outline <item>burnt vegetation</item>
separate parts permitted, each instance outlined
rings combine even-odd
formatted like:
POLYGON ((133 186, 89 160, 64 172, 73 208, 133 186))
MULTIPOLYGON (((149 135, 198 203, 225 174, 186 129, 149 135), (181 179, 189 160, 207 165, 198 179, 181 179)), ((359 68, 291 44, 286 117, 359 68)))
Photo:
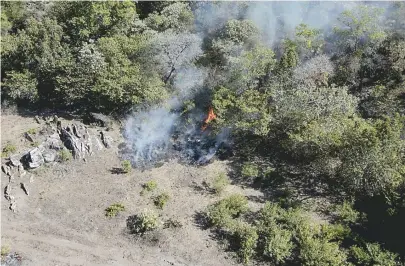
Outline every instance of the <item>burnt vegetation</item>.
MULTIPOLYGON (((127 118, 123 132, 126 142, 121 148, 122 168, 113 168, 112 173, 130 173, 132 168, 154 167, 166 159, 176 157, 187 164, 204 165, 215 159, 229 159, 231 171, 214 179, 211 189, 220 195, 229 184, 252 187, 263 192, 263 198, 247 198, 242 195, 231 195, 208 207, 207 212, 196 214, 196 225, 214 231, 214 237, 230 241, 229 249, 236 252, 244 264, 253 260, 270 262, 278 265, 401 265, 405 257, 405 88, 405 3, 399 2, 342 4, 338 3, 295 3, 273 2, 267 3, 217 2, 68 2, 55 2, 1 2, 1 31, 2 39, 1 60, 2 106, 16 105, 22 109, 40 110, 45 108, 82 115, 95 123, 110 124, 110 116, 127 118), (263 204, 259 211, 248 210, 248 200, 263 204), (323 223, 313 218, 314 213, 324 217, 323 223)), ((143 234, 159 227, 158 215, 145 212, 128 218, 127 225, 130 233, 143 234)), ((170 197, 164 193, 153 199, 157 207, 163 209, 170 197)), ((113 205, 106 209, 106 216, 114 216, 125 207, 113 205)), ((2 157, 6 157, 16 149, 10 142, 2 148, 2 157)), ((152 181, 145 184, 143 194, 153 191, 158 185, 152 181)), ((69 160, 73 155, 61 152, 60 160, 69 160)), ((181 227, 178 223, 171 222, 167 227, 181 227)))

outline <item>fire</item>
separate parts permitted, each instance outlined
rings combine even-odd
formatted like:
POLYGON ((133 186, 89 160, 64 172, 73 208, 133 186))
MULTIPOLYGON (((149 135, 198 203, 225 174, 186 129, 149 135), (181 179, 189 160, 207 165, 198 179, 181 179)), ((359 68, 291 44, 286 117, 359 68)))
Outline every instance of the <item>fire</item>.
POLYGON ((204 131, 207 127, 210 122, 215 119, 216 119, 216 116, 214 112, 212 107, 210 105, 207 117, 204 121, 202 128, 202 131, 204 131))

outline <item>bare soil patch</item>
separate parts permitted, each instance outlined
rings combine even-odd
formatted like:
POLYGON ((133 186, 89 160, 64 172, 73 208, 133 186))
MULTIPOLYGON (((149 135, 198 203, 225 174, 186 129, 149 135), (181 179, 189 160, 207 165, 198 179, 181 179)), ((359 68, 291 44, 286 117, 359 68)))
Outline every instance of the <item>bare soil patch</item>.
MULTIPOLYGON (((128 174, 114 174, 111 170, 121 166, 118 154, 118 145, 123 141, 118 128, 108 132, 114 140, 113 148, 99 151, 85 161, 77 160, 41 167, 28 173, 24 177, 30 192, 29 197, 20 189, 14 189, 17 205, 17 213, 8 210, 9 204, 4 198, 4 188, 8 181, 8 177, 2 173, 1 229, 2 243, 10 246, 11 250, 23 256, 22 265, 233 265, 237 264, 231 253, 223 252, 223 248, 210 235, 210 231, 201 229, 196 220, 196 213, 203 212, 208 205, 221 198, 204 189, 204 183, 227 169, 227 163, 218 161, 203 167, 186 166, 171 160, 159 168, 143 171, 135 169, 128 174), (151 209, 158 213, 161 223, 170 218, 179 221, 183 227, 160 229, 141 237, 129 235, 125 225, 128 216, 139 213, 145 209, 151 209), (106 217, 104 211, 107 207, 116 202, 124 203, 126 210, 111 218, 106 217), (161 192, 167 192, 171 197, 162 211, 153 204, 153 196, 161 192), (158 185, 156 190, 141 196, 142 184, 154 179, 158 185)), ((20 150, 29 147, 21 135, 29 129, 39 126, 34 119, 15 115, 2 115, 2 145, 8 141, 14 141, 20 150)), ((236 192, 255 197, 261 197, 260 192, 250 189, 244 190, 230 184, 221 196, 236 192)))

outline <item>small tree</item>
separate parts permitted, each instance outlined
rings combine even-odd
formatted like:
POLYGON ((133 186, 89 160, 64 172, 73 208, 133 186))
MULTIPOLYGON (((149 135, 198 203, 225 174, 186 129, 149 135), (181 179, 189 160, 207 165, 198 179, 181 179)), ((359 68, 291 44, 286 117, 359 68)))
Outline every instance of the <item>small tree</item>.
POLYGON ((124 173, 128 173, 131 172, 132 168, 131 162, 129 160, 125 160, 121 162, 122 166, 122 169, 124 173))

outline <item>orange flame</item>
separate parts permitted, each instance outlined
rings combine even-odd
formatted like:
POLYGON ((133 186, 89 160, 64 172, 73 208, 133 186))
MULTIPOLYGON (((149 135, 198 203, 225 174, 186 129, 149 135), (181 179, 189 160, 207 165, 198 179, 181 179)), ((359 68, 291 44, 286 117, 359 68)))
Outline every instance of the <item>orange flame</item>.
POLYGON ((212 107, 210 105, 207 117, 204 121, 202 128, 201 128, 203 132, 207 127, 208 125, 212 120, 216 119, 216 116, 214 112, 212 107))

